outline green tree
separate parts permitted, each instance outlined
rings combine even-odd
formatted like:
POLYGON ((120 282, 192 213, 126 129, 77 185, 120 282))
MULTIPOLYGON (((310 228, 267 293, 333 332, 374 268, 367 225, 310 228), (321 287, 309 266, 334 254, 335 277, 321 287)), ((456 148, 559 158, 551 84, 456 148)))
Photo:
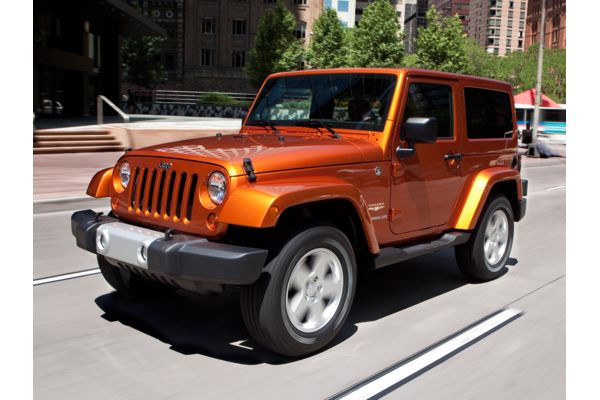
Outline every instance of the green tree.
POLYGON ((295 63, 303 57, 303 50, 299 44, 294 34, 296 23, 295 17, 280 0, 278 0, 276 6, 272 9, 268 11, 261 17, 257 31, 254 49, 250 49, 246 70, 249 76, 251 84, 255 87, 260 87, 264 80, 269 74, 286 70, 299 68, 300 63, 295 63))
POLYGON ((127 81, 143 88, 152 89, 159 83, 164 82, 166 78, 166 74, 163 66, 160 60, 160 47, 165 38, 156 36, 138 36, 136 37, 127 37, 123 40, 121 51, 123 71, 127 81))
POLYGON ((347 49, 346 36, 344 32, 344 28, 337 16, 337 12, 332 9, 326 9, 317 19, 313 27, 313 33, 307 54, 307 60, 311 67, 316 68, 337 68, 346 66, 347 56, 347 49))
MULTIPOLYGON (((533 45, 524 52, 513 52, 505 57, 500 57, 498 61, 499 63, 497 78, 509 82, 513 87, 513 91, 516 93, 533 88, 535 88, 537 76, 537 61, 539 46, 533 45)), ((562 49, 545 49, 542 77, 542 92, 554 100, 560 103, 566 102, 566 51, 562 49)))
POLYGON ((418 27, 418 33, 416 41, 416 52, 419 65, 423 68, 442 71, 462 73, 466 71, 468 67, 466 55, 467 39, 460 21, 457 16, 449 17, 442 17, 433 6, 426 13, 427 27, 418 27))
MULTIPOLYGON (((544 55, 544 63, 542 83, 542 92, 554 100, 560 103, 566 103, 566 49, 546 49, 544 55)), ((535 50, 537 53, 537 45, 535 50)))
POLYGON ((464 73, 477 76, 492 78, 496 78, 498 73, 498 57, 486 52, 484 48, 482 47, 472 39, 468 39, 465 48, 465 53, 467 65, 464 73))
POLYGON ((404 53, 403 40, 400 26, 394 9, 388 0, 377 0, 364 9, 364 13, 359 25, 354 30, 352 44, 349 56, 349 64, 358 67, 397 67, 402 65, 404 53))

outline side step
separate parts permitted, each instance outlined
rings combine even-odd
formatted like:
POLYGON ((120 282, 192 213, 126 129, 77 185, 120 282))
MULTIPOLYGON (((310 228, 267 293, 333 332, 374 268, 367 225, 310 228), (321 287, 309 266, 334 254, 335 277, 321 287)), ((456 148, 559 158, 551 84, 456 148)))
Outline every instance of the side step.
POLYGON ((379 268, 394 264, 416 257, 465 243, 469 240, 470 233, 466 232, 452 232, 444 234, 441 238, 430 241, 423 242, 402 247, 387 247, 382 249, 374 260, 374 268, 379 268))

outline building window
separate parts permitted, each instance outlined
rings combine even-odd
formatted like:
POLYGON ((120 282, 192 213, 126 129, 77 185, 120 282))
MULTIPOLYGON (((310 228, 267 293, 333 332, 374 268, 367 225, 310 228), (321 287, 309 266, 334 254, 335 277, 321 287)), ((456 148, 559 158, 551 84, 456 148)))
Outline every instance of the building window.
POLYGON ((495 55, 499 55, 499 48, 495 47, 493 50, 493 54, 495 55))
POLYGON ((512 37, 512 29, 508 29, 507 31, 507 35, 508 37, 512 37))
POLYGON ((297 39, 305 39, 306 35, 306 23, 302 22, 299 22, 296 27, 294 33, 297 39))
POLYGON ((294 4, 297 5, 307 5, 308 0, 294 0, 294 4))
POLYGON ((523 32, 521 29, 519 32, 519 38, 523 38, 523 32))
POLYGON ((524 29, 524 21, 522 20, 520 21, 519 22, 519 29, 524 29))
POLYGON ((210 49, 204 48, 202 49, 201 50, 201 65, 204 66, 215 66, 215 49, 210 49))
POLYGON ((233 35, 245 35, 246 33, 246 20, 240 19, 234 19, 233 22, 232 27, 232 31, 233 35))
POLYGON ((511 47, 512 45, 512 39, 507 39, 506 42, 506 47, 511 47))
POLYGON ((508 18, 513 18, 513 11, 511 10, 509 10, 508 14, 508 18))
POLYGON ((520 19, 525 19, 525 13, 526 12, 522 11, 520 13, 520 19))
POLYGON ((245 67, 245 51, 238 51, 234 50, 232 53, 232 67, 241 68, 245 67))
POLYGON ((338 2, 338 6, 337 10, 340 12, 348 12, 349 10, 349 0, 339 0, 338 2))
POLYGON ((175 69, 174 56, 172 55, 165 55, 164 67, 166 71, 172 71, 175 69))
POLYGON ((513 9, 514 7, 514 1, 509 1, 509 9, 513 9))
POLYGON ((518 40, 518 48, 522 48, 523 46, 523 40, 518 40))
POLYGON ((523 1, 520 5, 520 9, 523 10, 527 9, 526 8, 526 3, 524 2, 523 1))
POLYGON ((211 17, 204 17, 202 21, 202 33, 205 34, 215 34, 216 28, 216 23, 215 18, 211 17))

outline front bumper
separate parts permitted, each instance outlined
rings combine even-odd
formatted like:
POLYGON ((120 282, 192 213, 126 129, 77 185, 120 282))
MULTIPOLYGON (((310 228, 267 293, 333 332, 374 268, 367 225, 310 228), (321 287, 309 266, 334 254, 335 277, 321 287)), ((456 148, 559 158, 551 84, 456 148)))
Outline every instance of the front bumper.
POLYGON ((100 215, 91 210, 82 210, 74 213, 71 218, 71 230, 76 240, 77 246, 90 252, 104 256, 115 265, 125 264, 174 278, 199 282, 239 285, 251 284, 259 278, 267 257, 267 250, 212 242, 202 238, 180 234, 169 235, 162 232, 143 228, 121 222, 117 218, 100 215))

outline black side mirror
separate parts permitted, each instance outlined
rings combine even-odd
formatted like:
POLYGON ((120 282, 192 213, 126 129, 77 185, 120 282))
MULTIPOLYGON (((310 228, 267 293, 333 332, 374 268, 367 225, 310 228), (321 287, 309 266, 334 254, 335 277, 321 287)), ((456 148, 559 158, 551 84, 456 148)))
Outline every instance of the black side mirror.
POLYGON ((404 139, 409 142, 420 143, 435 143, 437 136, 437 118, 408 118, 404 125, 404 139))
POLYGON ((401 137, 408 142, 409 146, 408 148, 403 148, 399 146, 396 150, 396 154, 399 159, 411 156, 415 154, 414 143, 435 143, 437 136, 437 118, 408 118, 402 128, 401 137))

